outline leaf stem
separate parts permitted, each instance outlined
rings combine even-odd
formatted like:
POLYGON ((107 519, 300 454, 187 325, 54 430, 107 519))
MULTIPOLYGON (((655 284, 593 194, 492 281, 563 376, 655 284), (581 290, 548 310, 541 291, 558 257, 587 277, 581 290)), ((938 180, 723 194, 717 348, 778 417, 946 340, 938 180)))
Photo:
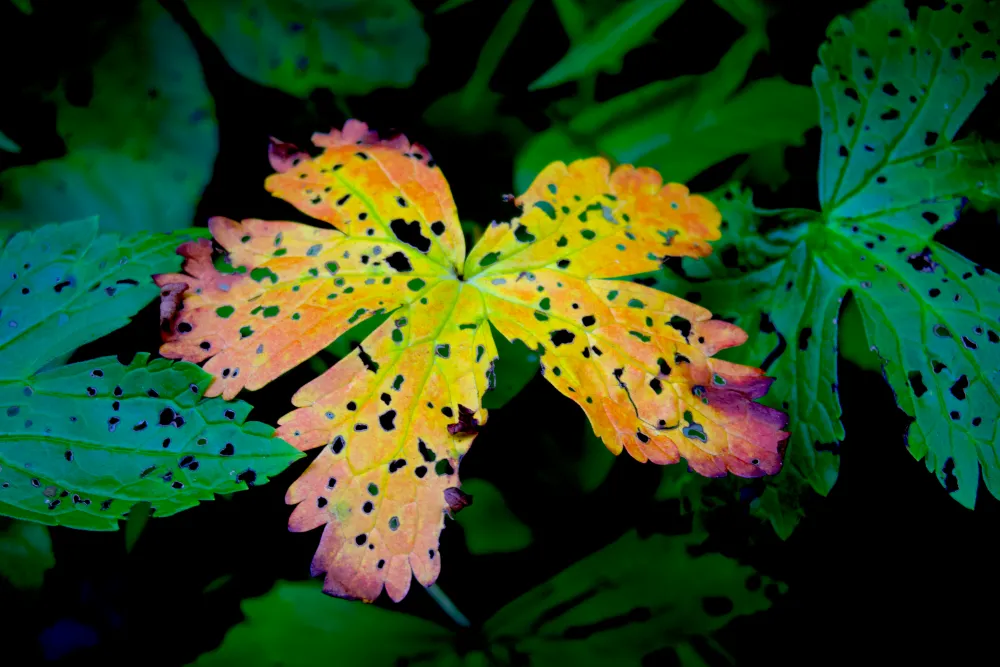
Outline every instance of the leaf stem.
POLYGON ((470 622, 445 593, 441 589, 437 584, 433 584, 425 589, 444 612, 459 626, 463 628, 470 627, 470 622))

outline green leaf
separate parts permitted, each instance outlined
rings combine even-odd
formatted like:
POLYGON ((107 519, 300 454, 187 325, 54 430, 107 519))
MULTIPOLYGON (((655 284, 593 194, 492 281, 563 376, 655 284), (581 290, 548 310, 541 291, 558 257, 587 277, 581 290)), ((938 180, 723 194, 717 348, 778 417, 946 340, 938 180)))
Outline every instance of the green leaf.
POLYGON ((501 492, 490 482, 479 479, 462 479, 462 490, 472 496, 473 502, 455 515, 457 522, 462 525, 465 535, 467 547, 470 553, 477 555, 518 551, 528 546, 532 541, 531 530, 516 517, 507 507, 501 492))
POLYGON ((42 372, 27 379, 0 381, 0 513, 41 523, 96 530, 117 530, 118 522, 136 502, 149 501, 155 517, 168 516, 213 498, 215 493, 229 493, 262 484, 303 455, 283 441, 273 437, 274 429, 260 422, 244 422, 251 406, 241 401, 226 402, 219 398, 200 400, 213 377, 194 364, 151 358, 140 352, 127 367, 110 356, 42 372))
POLYGON ((47 527, 34 523, 19 521, 9 521, 9 525, 0 531, 0 577, 9 581, 17 589, 36 589, 42 587, 45 572, 55 566, 55 562, 50 535, 47 527))
POLYGON ((333 656, 339 665, 384 665, 401 664, 449 667, 464 664, 453 646, 453 633, 435 623, 410 615, 323 595, 320 582, 303 582, 278 582, 270 592, 261 597, 245 601, 242 608, 246 620, 229 631, 219 648, 202 656, 193 663, 196 667, 227 666, 237 664, 262 664, 292 667, 314 667, 318 656, 333 656))
POLYGON ((519 190, 527 188, 534 175, 549 162, 556 160, 568 161, 600 153, 619 163, 630 163, 657 168, 666 181, 684 182, 711 166, 734 155, 757 152, 767 146, 800 145, 805 131, 816 124, 818 117, 814 93, 807 87, 794 85, 780 79, 757 80, 737 93, 754 56, 767 45, 763 33, 752 31, 737 41, 712 73, 699 77, 688 76, 653 83, 589 108, 576 115, 564 126, 558 125, 528 141, 515 160, 515 182, 519 190))
POLYGON ((528 348, 521 340, 509 341, 493 327, 493 339, 496 346, 498 358, 494 366, 495 380, 494 387, 484 395, 482 406, 490 410, 502 407, 518 394, 539 373, 540 363, 538 352, 528 348))
POLYGON ((608 15, 586 35, 574 40, 573 46, 564 58, 529 86, 529 91, 548 88, 601 71, 615 73, 619 71, 625 54, 648 40, 659 25, 668 19, 683 4, 683 0, 627 0, 608 15))
POLYGON ((2 150, 11 153, 19 153, 21 150, 20 146, 8 137, 2 132, 0 132, 0 150, 2 150))
POLYGON ((463 88, 440 98, 430 105, 423 115, 429 124, 438 127, 447 127, 449 131, 471 134, 479 134, 499 129, 514 138, 531 134, 517 117, 502 116, 496 111, 503 96, 490 90, 489 84, 504 54, 516 35, 535 0, 514 0, 507 8, 484 45, 472 76, 463 88))
POLYGON ((1000 498, 1000 455, 995 425, 1000 416, 1000 396, 995 378, 1000 356, 1000 276, 919 235, 869 219, 863 228, 831 227, 824 254, 849 277, 864 321, 865 333, 883 361, 884 373, 895 393, 900 408, 917 419, 908 428, 907 445, 914 458, 926 460, 926 464, 958 502, 970 508, 975 505, 980 466, 989 492, 1000 498))
POLYGON ((647 665, 643 656, 664 657, 672 664, 701 665, 727 655, 712 636, 735 617, 760 611, 771 606, 764 594, 765 581, 750 568, 718 554, 692 555, 691 549, 699 544, 705 535, 670 536, 653 535, 643 541, 632 531, 610 546, 578 562, 504 607, 484 625, 484 630, 496 646, 500 664, 516 656, 532 665, 647 665))
POLYGON ((33 10, 31 3, 32 0, 11 0, 15 7, 25 14, 31 14, 33 10))
POLYGON ((124 535, 126 552, 130 553, 147 525, 152 513, 152 505, 148 502, 144 501, 135 504, 129 512, 125 526, 124 535))
POLYGON ((55 100, 58 132, 66 144, 66 156, 4 171, 0 176, 4 196, 0 211, 0 227, 15 228, 61 219, 99 216, 103 229, 123 231, 147 230, 168 231, 190 226, 198 199, 211 177, 218 144, 213 102, 205 84, 197 54, 183 31, 154 0, 142 0, 134 11, 133 20, 116 33, 105 53, 92 65, 93 97, 85 107, 74 106, 60 93, 55 100))
POLYGON ((851 18, 837 18, 828 29, 829 42, 819 50, 820 64, 813 72, 813 81, 820 99, 823 133, 819 174, 821 208, 832 223, 862 224, 870 220, 926 238, 956 220, 963 197, 982 189, 984 180, 997 178, 996 168, 985 149, 973 142, 950 142, 1000 72, 996 57, 997 23, 985 2, 941 3, 942 9, 921 8, 915 23, 910 21, 902 0, 878 0, 851 18))
POLYGON ((607 448, 599 437, 594 432, 592 426, 588 419, 585 426, 586 430, 582 450, 578 459, 566 457, 565 463, 575 465, 580 489, 586 493, 594 491, 604 482, 614 465, 616 458, 607 448))
POLYGON ((871 344, 867 338, 863 318, 856 299, 851 295, 845 302, 839 320, 839 331, 838 346, 842 357, 866 371, 881 373, 881 361, 878 355, 872 348, 871 344))
POLYGON ((754 212, 750 192, 733 187, 709 195, 719 208, 724 221, 722 238, 714 244, 714 253, 703 261, 684 260, 687 282, 666 272, 658 274, 658 288, 694 299, 720 317, 739 325, 750 336, 747 342, 720 355, 727 359, 761 368, 777 379, 761 402, 789 413, 791 434, 781 475, 798 477, 819 493, 826 496, 837 479, 838 459, 832 450, 844 438, 837 387, 837 320, 841 302, 847 291, 847 282, 812 251, 814 225, 794 224, 790 229, 780 229, 764 237, 760 233, 761 217, 754 212))
POLYGON ((472 0, 447 0, 435 9, 435 13, 440 14, 453 10, 470 2, 472 0))
POLYGON ((405 87, 411 84, 427 59, 429 40, 422 28, 422 16, 408 0, 323 0, 319 3, 295 0, 189 0, 188 7, 205 32, 218 45, 229 64, 241 74, 257 82, 303 98, 318 88, 328 88, 340 95, 362 95, 383 86, 405 87))
POLYGON ((863 11, 832 23, 813 78, 821 100, 823 137, 820 171, 820 194, 827 225, 815 240, 824 260, 852 287, 863 318, 867 339, 876 349, 900 407, 915 420, 908 429, 907 444, 912 454, 925 462, 956 500, 969 508, 975 505, 980 467, 989 492, 1000 498, 1000 457, 995 423, 1000 413, 1000 397, 994 377, 1000 364, 1000 278, 929 239, 956 220, 966 198, 996 190, 995 148, 971 140, 951 141, 1000 71, 996 58, 997 23, 986 2, 942 3, 941 9, 922 8, 912 24, 901 0, 879 0, 863 11))
POLYGON ((178 270, 181 260, 174 252, 178 244, 192 236, 204 236, 204 231, 190 230, 182 234, 160 235, 142 233, 121 239, 115 234, 99 234, 96 218, 76 222, 46 225, 35 230, 18 233, 7 241, 0 256, 0 380, 26 377, 50 361, 127 324, 130 318, 158 294, 158 289, 151 280, 151 274, 178 270), (66 327, 71 327, 72 334, 68 336, 66 327))

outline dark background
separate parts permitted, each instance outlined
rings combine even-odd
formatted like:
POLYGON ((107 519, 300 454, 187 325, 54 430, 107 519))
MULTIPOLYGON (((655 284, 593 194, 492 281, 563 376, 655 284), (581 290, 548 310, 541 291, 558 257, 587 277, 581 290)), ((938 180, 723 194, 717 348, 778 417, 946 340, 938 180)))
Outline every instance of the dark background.
MULTIPOLYGON (((961 665, 977 649, 993 654, 1000 584, 992 542, 997 532, 1000 504, 981 486, 976 512, 959 507, 902 444, 907 422, 882 379, 841 361, 839 382, 846 430, 839 481, 829 497, 807 499, 807 517, 785 543, 738 503, 712 516, 711 545, 790 586, 769 611, 739 619, 722 631, 723 642, 741 664, 823 664, 889 657, 895 661, 947 657, 961 665)), ((0 665, 41 661, 43 645, 63 663, 179 664, 217 646, 229 627, 241 620, 240 600, 265 593, 277 579, 305 579, 319 533, 289 534, 284 489, 308 465, 304 459, 269 484, 149 524, 132 552, 126 555, 123 534, 52 529, 57 564, 39 592, 17 593, 0 581, 0 665), (224 586, 206 596, 203 588, 225 575, 224 586)), ((572 449, 583 445, 583 413, 538 377, 517 398, 495 412, 462 465, 463 476, 489 479, 502 490, 512 510, 534 529, 535 541, 527 550, 508 555, 472 556, 466 552, 461 527, 450 521, 441 538, 446 565, 438 584, 476 625, 508 601, 637 525, 642 531, 681 532, 687 527, 676 502, 653 502, 660 470, 622 456, 600 489, 585 496, 554 474, 561 455, 544 442, 548 436, 572 449)), ((511 192, 514 150, 504 135, 469 136, 429 126, 421 118, 428 104, 465 83, 505 3, 476 0, 475 6, 424 20, 431 42, 429 61, 412 87, 343 100, 354 116, 385 133, 395 128, 429 147, 451 184, 463 219, 484 223, 516 214, 500 195, 511 192)), ((289 218, 288 210, 263 190, 268 136, 306 145, 310 133, 340 126, 346 117, 330 92, 316 94, 306 102, 239 77, 176 0, 164 3, 193 38, 201 56, 219 120, 221 145, 214 176, 198 209, 197 226, 213 215, 289 218)), ((27 153, 4 157, 6 167, 61 154, 52 110, 35 96, 94 47, 76 24, 92 19, 87 8, 68 2, 59 21, 37 25, 0 2, 0 21, 19 21, 23 42, 0 44, 7 80, 0 120, 35 127, 40 138, 27 153)), ((620 74, 597 79, 599 101, 657 79, 710 71, 743 28, 713 3, 691 0, 655 34, 655 42, 631 51, 620 74)), ((520 118, 532 132, 547 128, 546 107, 566 93, 565 87, 529 93, 526 88, 565 53, 569 42, 549 1, 536 2, 491 83, 503 97, 500 112, 520 118)), ((751 78, 777 75, 806 86, 829 20, 864 3, 781 0, 767 29, 772 48, 751 67, 751 78)), ((756 199, 762 207, 818 207, 815 178, 820 132, 814 128, 803 147, 787 149, 786 160, 793 178, 774 194, 763 188, 756 199)), ((72 360, 116 353, 123 358, 159 347, 156 304, 151 304, 130 326, 79 350, 72 360)), ((998 270, 996 218, 977 214, 938 238, 975 261, 998 270)), ((313 375, 300 367, 260 391, 242 396, 255 406, 252 419, 273 423, 290 408, 289 396, 313 375)), ((416 586, 398 608, 448 625, 450 621, 416 586)), ((689 186, 702 192, 723 184, 741 159, 736 157, 698 176, 689 186)), ((986 132, 1000 111, 995 87, 969 124, 986 132)), ((437 2, 416 2, 423 10, 437 2)), ((479 639, 469 630, 469 646, 479 639)))

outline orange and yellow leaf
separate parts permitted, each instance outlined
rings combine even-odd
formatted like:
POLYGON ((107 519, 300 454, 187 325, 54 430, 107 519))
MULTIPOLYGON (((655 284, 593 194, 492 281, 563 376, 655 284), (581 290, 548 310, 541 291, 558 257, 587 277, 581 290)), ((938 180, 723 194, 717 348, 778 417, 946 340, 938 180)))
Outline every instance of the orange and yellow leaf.
POLYGON ((545 169, 518 202, 527 209, 524 217, 490 227, 465 264, 465 276, 483 292, 488 318, 507 339, 520 339, 540 352, 545 378, 584 409, 596 432, 615 455, 625 448, 635 459, 669 465, 684 457, 691 468, 706 476, 720 476, 730 472, 750 478, 780 471, 786 415, 753 402, 765 393, 771 382, 762 371, 710 358, 719 350, 744 343, 747 334, 734 325, 711 319, 710 311, 670 295, 632 282, 604 280, 652 270, 669 256, 703 256, 710 251, 707 241, 719 238, 720 215, 714 205, 677 184, 663 185, 656 171, 622 166, 612 173, 606 159, 594 158, 569 164, 555 163, 545 169))
POLYGON ((490 322, 509 339, 519 338, 541 351, 546 378, 582 406, 609 450, 658 463, 675 463, 682 457, 700 474, 757 476, 780 470, 785 415, 754 403, 771 384, 762 371, 711 358, 715 351, 743 343, 746 334, 696 305, 641 285, 612 279, 654 269, 668 256, 705 256, 719 233, 719 213, 711 203, 676 184, 663 185, 656 171, 623 166, 613 171, 603 158, 551 164, 519 200, 524 216, 489 228, 468 256, 450 188, 425 148, 399 137, 382 141, 362 123, 349 120, 342 130, 312 137, 322 153, 314 158, 291 145, 273 141, 270 156, 277 173, 266 179, 266 189, 326 225, 215 218, 209 222, 215 242, 186 243, 178 251, 187 258, 182 274, 161 275, 164 356, 202 362, 216 378, 208 394, 232 397, 243 388, 258 389, 314 354, 361 320, 379 313, 391 314, 355 351, 293 395, 294 410, 279 420, 278 435, 302 450, 323 449, 288 492, 292 531, 325 527, 312 567, 313 574, 326 573, 327 593, 372 601, 385 589, 394 601, 406 595, 413 575, 426 587, 440 572, 439 538, 446 512, 460 508, 458 465, 487 416, 481 398, 492 386, 496 352, 490 322))

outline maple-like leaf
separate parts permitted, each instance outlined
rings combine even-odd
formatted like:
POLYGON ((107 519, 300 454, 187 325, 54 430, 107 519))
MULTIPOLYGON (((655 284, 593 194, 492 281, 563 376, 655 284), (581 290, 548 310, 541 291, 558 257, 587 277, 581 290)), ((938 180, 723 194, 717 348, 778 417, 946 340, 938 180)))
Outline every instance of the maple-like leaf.
POLYGON ((913 18, 902 0, 877 0, 866 8, 831 23, 812 78, 820 103, 822 135, 819 181, 820 211, 755 209, 748 192, 735 189, 718 195, 728 226, 719 246, 722 260, 683 264, 688 284, 662 275, 657 285, 678 292, 697 291, 705 304, 745 328, 752 338, 732 359, 755 364, 789 380, 766 399, 792 413, 792 444, 781 476, 770 481, 755 511, 768 517, 784 537, 802 513, 797 500, 806 487, 826 496, 837 479, 838 444, 844 437, 838 393, 837 344, 844 297, 851 293, 863 325, 863 342, 878 358, 900 408, 913 419, 905 435, 909 452, 925 463, 955 500, 971 509, 975 503, 981 473, 987 491, 1000 498, 1000 461, 996 423, 1000 410, 995 378, 1000 361, 1000 276, 945 247, 936 233, 956 223, 966 202, 997 197, 997 145, 955 137, 1000 73, 996 57, 998 33, 995 8, 986 0, 941 3, 919 9, 913 18))
POLYGON ((603 158, 551 164, 517 202, 525 211, 522 217, 490 227, 468 257, 450 188, 426 149, 401 137, 382 141, 362 123, 349 120, 342 130, 312 137, 322 154, 314 158, 288 144, 272 142, 271 161, 277 172, 266 180, 266 189, 329 227, 256 220, 213 219, 209 224, 222 256, 206 240, 184 244, 185 273, 157 276, 168 295, 164 303, 165 356, 201 362, 216 378, 207 394, 232 397, 243 388, 256 389, 313 355, 363 318, 390 314, 352 353, 293 395, 294 410, 279 421, 278 435, 302 450, 324 448, 287 494, 287 501, 296 505, 289 527, 297 532, 325 526, 312 571, 326 574, 327 593, 373 601, 384 587, 395 601, 406 595, 413 574, 422 585, 430 585, 440 572, 439 533, 457 494, 459 462, 488 418, 481 399, 492 386, 497 353, 490 326, 538 351, 547 379, 583 407, 606 446, 616 454, 625 449, 638 460, 673 464, 683 456, 701 474, 759 476, 780 470, 785 415, 755 403, 772 382, 759 370, 711 358, 717 350, 742 343, 747 336, 734 325, 711 319, 711 312, 670 295, 612 278, 654 269, 667 256, 706 256, 719 233, 719 213, 712 204, 677 184, 663 185, 656 171, 623 166, 613 171, 603 158))

